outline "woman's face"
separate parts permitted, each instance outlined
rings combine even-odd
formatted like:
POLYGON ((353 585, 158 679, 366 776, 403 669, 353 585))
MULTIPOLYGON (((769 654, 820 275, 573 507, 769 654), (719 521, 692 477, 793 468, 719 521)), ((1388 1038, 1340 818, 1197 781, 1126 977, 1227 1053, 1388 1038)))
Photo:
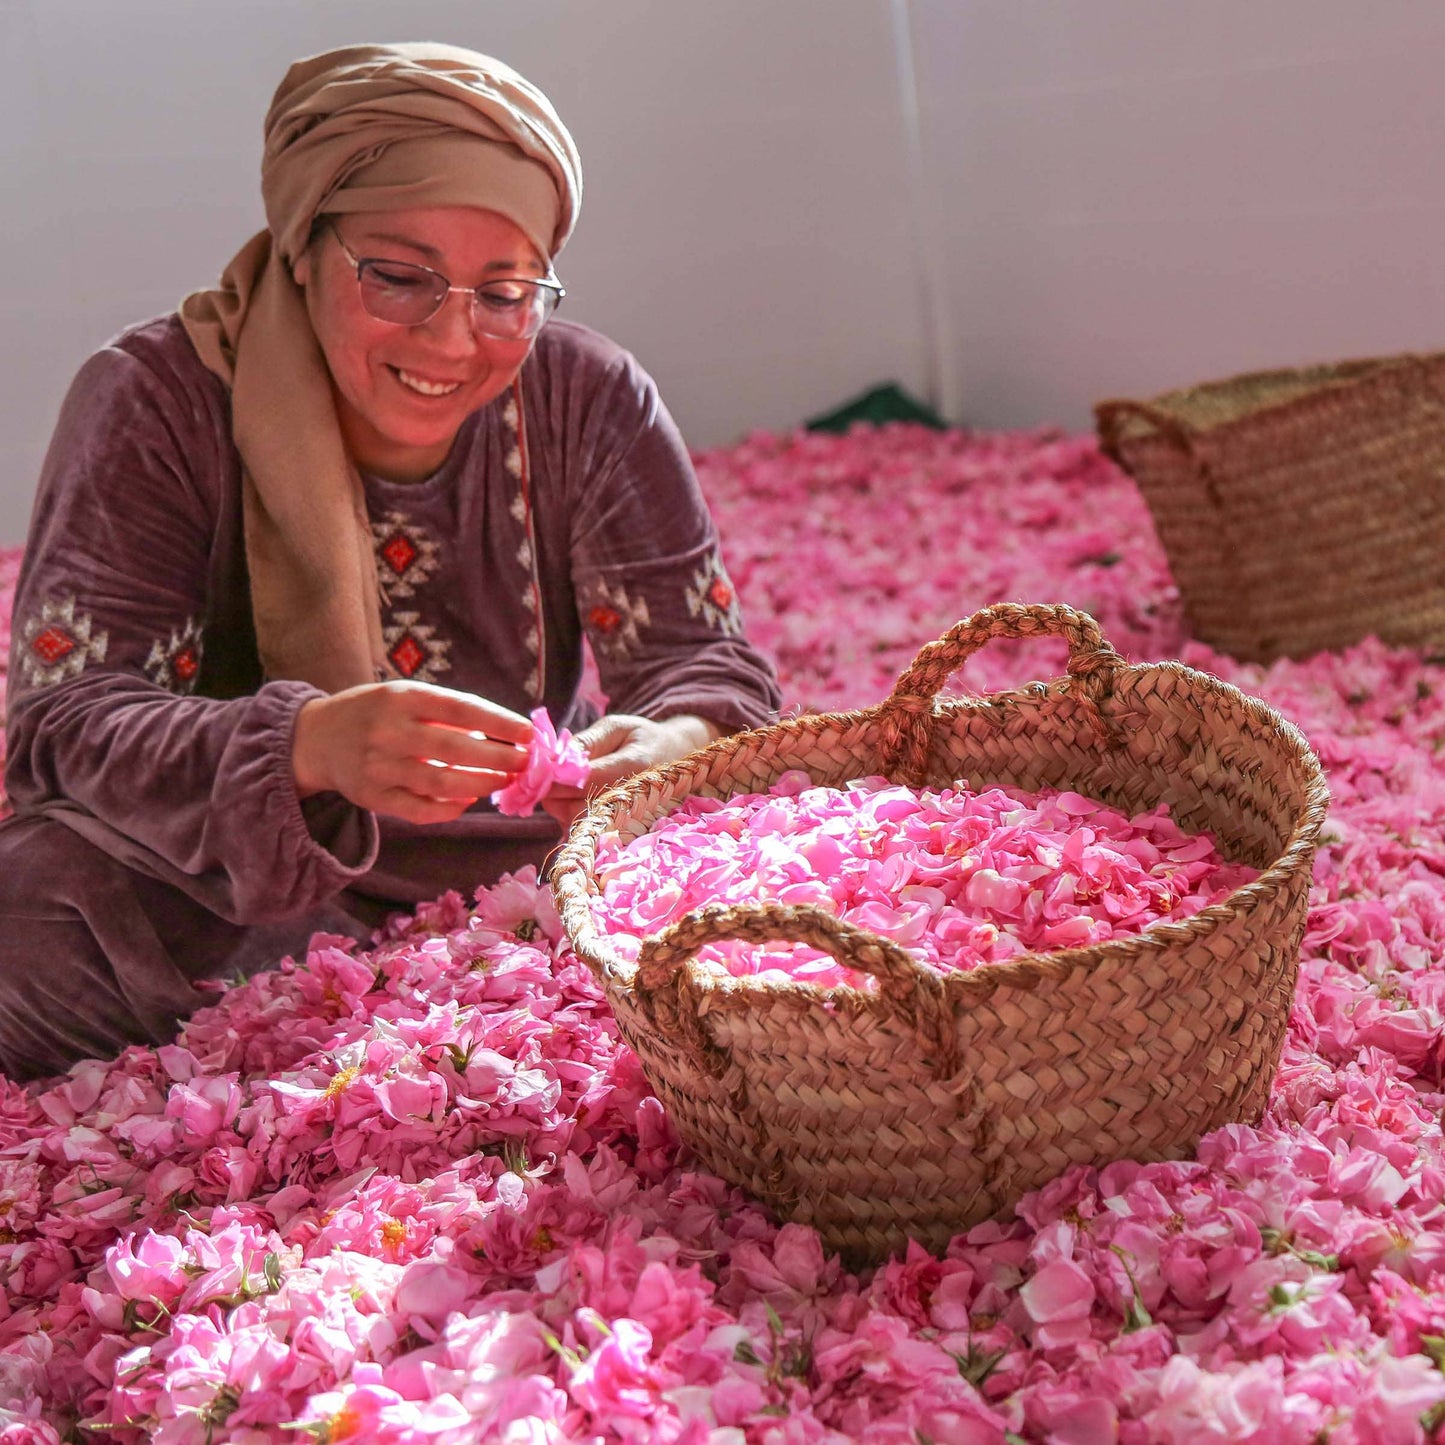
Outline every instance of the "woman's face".
POLYGON ((430 267, 458 286, 474 287, 491 279, 547 276, 547 267, 521 229, 499 213, 469 207, 442 207, 337 216, 321 228, 295 267, 296 280, 304 287, 308 313, 331 373, 342 434, 353 461, 362 469, 399 481, 419 480, 433 472, 445 459, 465 418, 506 391, 530 351, 532 342, 491 338, 473 328, 471 297, 453 292, 432 319, 414 327, 372 318, 362 305, 356 269, 336 240, 338 234, 355 257, 410 262, 430 267))

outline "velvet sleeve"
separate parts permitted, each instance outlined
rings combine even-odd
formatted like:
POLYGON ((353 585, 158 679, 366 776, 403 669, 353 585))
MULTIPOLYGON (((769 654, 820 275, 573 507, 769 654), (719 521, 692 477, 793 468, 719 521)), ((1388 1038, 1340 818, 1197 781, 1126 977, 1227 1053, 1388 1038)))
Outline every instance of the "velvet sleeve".
POLYGON ((7 712, 6 790, 18 812, 46 812, 138 870, 176 885, 226 919, 248 924, 298 914, 340 891, 369 867, 376 850, 375 820, 357 809, 298 800, 290 760, 295 715, 316 690, 297 682, 269 682, 250 695, 221 699, 196 694, 208 646, 226 643, 210 634, 209 580, 224 516, 240 512, 234 486, 222 483, 231 449, 224 405, 193 379, 115 345, 90 358, 68 392, 44 467, 15 603, 7 712))
POLYGON ((747 640, 738 599, 723 560, 718 534, 701 493, 685 444, 648 375, 623 351, 608 368, 582 422, 577 465, 570 480, 572 581, 581 621, 595 656, 610 710, 659 719, 685 713, 701 715, 730 730, 756 726, 776 715, 780 697, 772 664, 747 640))

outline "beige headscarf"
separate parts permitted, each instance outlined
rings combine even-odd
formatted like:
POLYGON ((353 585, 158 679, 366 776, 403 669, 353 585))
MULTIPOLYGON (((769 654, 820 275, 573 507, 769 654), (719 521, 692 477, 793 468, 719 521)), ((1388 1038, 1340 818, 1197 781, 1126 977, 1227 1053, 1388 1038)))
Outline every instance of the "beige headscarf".
POLYGON ((381 631, 378 577, 361 483, 343 445, 326 364, 292 273, 319 214, 464 204, 497 211, 514 221, 546 258, 555 258, 575 224, 582 191, 580 161, 570 136, 544 95, 509 67, 475 52, 434 43, 354 46, 299 61, 288 70, 266 117, 261 187, 269 229, 250 239, 228 266, 217 289, 194 292, 183 301, 179 313, 203 363, 231 386, 234 436, 246 471, 243 520, 260 658, 269 677, 306 680, 330 692, 371 680, 388 671, 381 631))

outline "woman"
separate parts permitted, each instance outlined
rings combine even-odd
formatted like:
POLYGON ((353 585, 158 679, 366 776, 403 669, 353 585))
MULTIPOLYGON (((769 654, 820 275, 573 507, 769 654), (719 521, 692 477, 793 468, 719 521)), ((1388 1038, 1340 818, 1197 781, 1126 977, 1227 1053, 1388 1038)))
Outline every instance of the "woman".
POLYGON ((272 962, 318 927, 355 934, 390 910, 543 858, 580 804, 577 791, 555 793, 536 818, 505 819, 484 801, 521 768, 535 706, 582 733, 594 788, 766 718, 778 703, 772 670, 748 644, 684 446, 646 374, 615 344, 550 314, 563 293, 552 267, 576 220, 582 181, 574 144, 544 96, 505 65, 467 50, 430 44, 352 47, 302 61, 288 71, 267 117, 262 183, 268 226, 235 257, 217 289, 188 296, 179 312, 125 332, 83 366, 64 405, 42 477, 14 613, 6 783, 17 814, 0 829, 0 1067, 14 1079, 39 1075, 134 1041, 164 1041, 205 996, 195 984, 272 962), (613 712, 590 725, 577 696, 584 634, 592 643, 613 712))

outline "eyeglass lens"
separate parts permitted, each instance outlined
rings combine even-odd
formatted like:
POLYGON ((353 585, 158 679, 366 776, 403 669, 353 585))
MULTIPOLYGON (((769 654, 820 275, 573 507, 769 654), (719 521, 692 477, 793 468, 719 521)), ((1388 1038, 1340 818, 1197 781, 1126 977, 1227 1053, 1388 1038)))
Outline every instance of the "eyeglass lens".
MULTIPOLYGON (((406 263, 365 260, 358 265, 358 279, 364 308, 375 318, 401 325, 420 325, 438 312, 449 294, 446 279, 427 268, 406 263)), ((473 292, 473 322, 482 333, 508 339, 526 339, 536 334, 555 308, 558 298, 554 289, 523 279, 506 279, 486 283, 473 292)))

